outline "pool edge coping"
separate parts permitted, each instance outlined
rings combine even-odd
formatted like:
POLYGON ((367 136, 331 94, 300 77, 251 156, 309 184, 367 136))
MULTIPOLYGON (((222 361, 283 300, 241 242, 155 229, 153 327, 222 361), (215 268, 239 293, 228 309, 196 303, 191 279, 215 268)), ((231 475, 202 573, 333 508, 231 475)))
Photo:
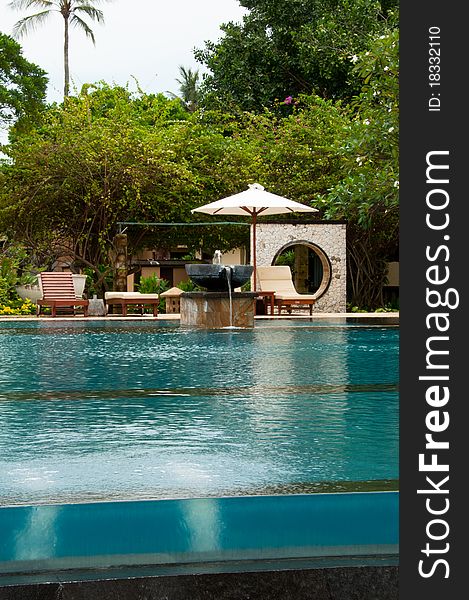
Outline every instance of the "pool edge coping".
MULTIPOLYGON (((29 316, 12 315, 10 316, 4 315, 0 316, 0 323, 9 322, 27 322, 31 321, 36 322, 59 322, 74 321, 72 322, 104 321, 108 322, 115 321, 150 321, 154 322, 169 321, 179 321, 181 316, 177 313, 172 314, 161 314, 156 317, 149 315, 134 315, 124 317, 120 315, 104 316, 91 316, 85 317, 81 315, 71 316, 62 316, 58 317, 44 316, 38 317, 33 315, 29 316)), ((304 321, 336 319, 340 320, 352 318, 358 320, 379 319, 384 321, 394 319, 399 319, 400 312, 394 312, 378 313, 374 312, 366 313, 358 313, 350 312, 340 313, 329 312, 325 313, 313 313, 313 315, 277 315, 273 316, 269 315, 258 315, 254 317, 256 321, 270 320, 274 321, 293 320, 306 320, 304 321)))

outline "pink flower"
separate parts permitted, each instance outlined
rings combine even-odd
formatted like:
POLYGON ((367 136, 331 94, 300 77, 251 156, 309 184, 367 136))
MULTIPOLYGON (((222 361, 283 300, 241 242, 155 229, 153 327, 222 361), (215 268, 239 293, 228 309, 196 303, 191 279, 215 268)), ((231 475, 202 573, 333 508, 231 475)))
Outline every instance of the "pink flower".
POLYGON ((288 105, 292 103, 293 99, 293 97, 291 96, 287 96, 284 101, 285 102, 283 103, 288 105))

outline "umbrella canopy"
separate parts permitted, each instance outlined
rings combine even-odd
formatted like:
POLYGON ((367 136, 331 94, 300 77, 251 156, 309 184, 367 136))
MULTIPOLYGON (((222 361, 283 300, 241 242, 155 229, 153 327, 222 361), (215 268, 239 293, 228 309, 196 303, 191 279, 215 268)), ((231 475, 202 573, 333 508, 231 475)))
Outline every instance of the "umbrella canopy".
POLYGON ((197 208, 190 212, 200 212, 213 215, 223 214, 228 215, 250 215, 252 218, 253 242, 254 290, 256 290, 256 224, 258 215, 264 216, 300 212, 317 212, 317 209, 308 206, 272 193, 267 191, 260 184, 255 183, 249 185, 247 190, 197 208))

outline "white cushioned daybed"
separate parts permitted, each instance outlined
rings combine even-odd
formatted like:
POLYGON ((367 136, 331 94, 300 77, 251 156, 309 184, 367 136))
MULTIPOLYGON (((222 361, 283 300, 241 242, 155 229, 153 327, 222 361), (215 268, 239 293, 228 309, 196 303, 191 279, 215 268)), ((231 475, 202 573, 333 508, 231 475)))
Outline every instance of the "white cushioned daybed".
POLYGON ((118 304, 121 308, 122 316, 127 316, 127 308, 129 305, 136 306, 141 309, 141 314, 143 315, 145 305, 153 307, 153 315, 155 318, 158 314, 159 294, 145 294, 137 292, 105 292, 106 313, 108 313, 111 306, 111 313, 114 306, 118 304))

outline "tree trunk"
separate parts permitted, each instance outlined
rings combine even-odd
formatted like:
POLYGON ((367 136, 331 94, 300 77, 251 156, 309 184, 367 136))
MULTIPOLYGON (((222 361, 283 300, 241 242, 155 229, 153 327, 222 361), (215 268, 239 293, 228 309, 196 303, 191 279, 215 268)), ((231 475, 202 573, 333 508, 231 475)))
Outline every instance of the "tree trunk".
POLYGON ((383 286, 385 282, 386 274, 386 263, 384 259, 378 256, 378 252, 373 252, 371 245, 365 241, 355 238, 352 243, 347 243, 347 262, 349 293, 349 302, 354 306, 361 308, 365 308, 372 310, 383 306, 383 286))
POLYGON ((69 33, 69 24, 68 17, 64 17, 64 98, 67 98, 69 94, 69 33))
POLYGON ((127 234, 117 234, 114 239, 115 254, 114 257, 114 291, 127 291, 127 276, 128 272, 127 251, 127 234))

